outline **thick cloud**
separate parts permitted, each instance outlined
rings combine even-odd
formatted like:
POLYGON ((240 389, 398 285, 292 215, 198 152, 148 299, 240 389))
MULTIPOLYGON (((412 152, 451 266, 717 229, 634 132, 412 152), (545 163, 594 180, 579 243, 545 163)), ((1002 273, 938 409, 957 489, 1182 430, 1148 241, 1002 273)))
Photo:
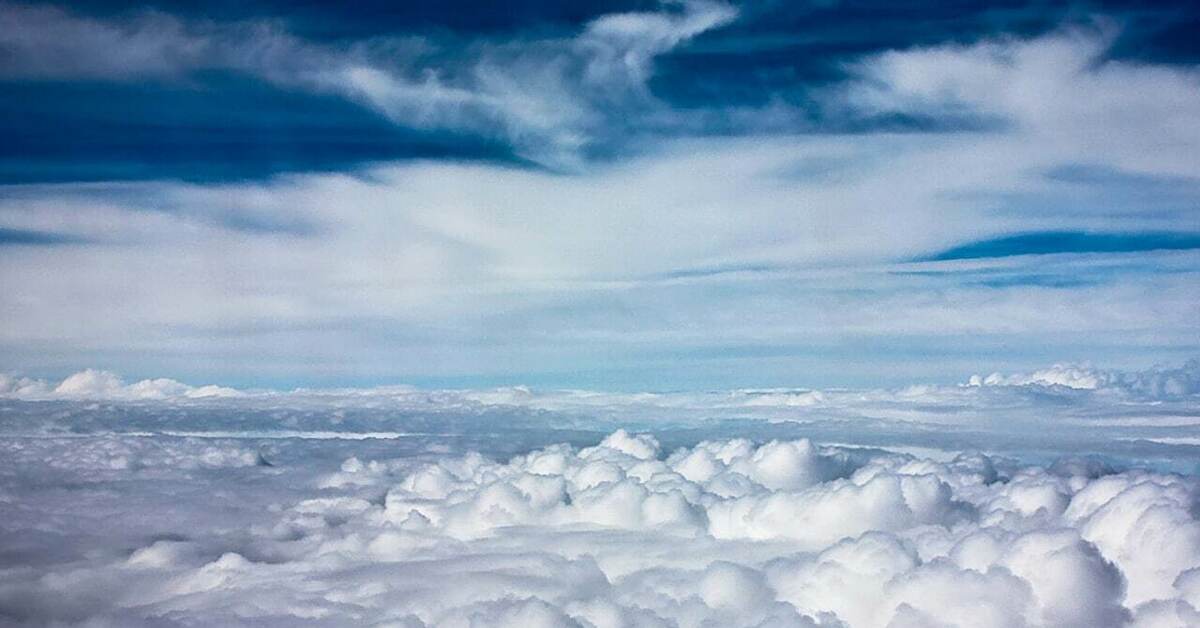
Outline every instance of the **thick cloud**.
MULTIPOLYGON (((800 441, 713 440, 667 452, 655 437, 618 430, 592 446, 551 445, 499 462, 475 453, 438 453, 382 460, 346 459, 337 469, 312 469, 315 459, 278 467, 247 466, 254 456, 217 459, 199 439, 170 444, 172 456, 137 466, 102 465, 95 460, 128 456, 128 447, 98 448, 87 439, 45 440, 41 452, 65 478, 103 466, 112 498, 150 506, 156 487, 137 478, 151 472, 168 486, 184 476, 212 491, 235 490, 229 481, 280 482, 266 509, 202 513, 203 503, 175 506, 193 517, 193 527, 104 551, 88 550, 72 558, 0 573, 0 616, 17 623, 292 625, 382 624, 408 626, 900 626, 1077 627, 1189 625, 1200 601, 1200 538, 1195 477, 1137 471, 1103 474, 1024 466, 975 454, 937 460, 893 453, 847 450, 800 441)), ((16 468, 34 466, 27 478, 46 477, 35 457, 23 454, 2 468, 9 479, 16 468)), ((34 512, 64 506, 31 492, 28 499, 7 504, 34 512)), ((4 525, 19 538, 37 540, 18 518, 4 525)), ((98 521, 95 538, 124 538, 98 521)))
POLYGON ((55 387, 42 380, 0 375, 0 395, 34 399, 45 398, 133 400, 161 400, 186 398, 227 397, 243 394, 235 389, 211 385, 195 387, 167 378, 145 379, 127 385, 122 378, 113 372, 94 369, 85 369, 69 376, 55 387))
POLYGON ((1060 386, 1073 389, 1094 390, 1114 390, 1153 398, 1174 397, 1193 395, 1200 391, 1200 360, 1191 360, 1178 368, 1156 368, 1138 372, 1121 372, 1070 365, 1059 365, 1025 374, 1006 374, 994 373, 985 377, 977 375, 971 377, 968 384, 972 386, 1060 386))

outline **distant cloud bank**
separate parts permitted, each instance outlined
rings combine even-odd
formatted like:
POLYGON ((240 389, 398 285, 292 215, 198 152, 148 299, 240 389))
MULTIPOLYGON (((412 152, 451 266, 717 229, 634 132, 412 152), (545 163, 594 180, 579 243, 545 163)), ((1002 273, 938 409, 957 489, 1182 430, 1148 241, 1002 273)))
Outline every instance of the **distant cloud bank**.
MULTIPOLYGON (((193 386, 168 378, 145 379, 129 383, 111 371, 88 368, 70 375, 57 384, 45 380, 0 373, 0 397, 19 399, 50 399, 132 401, 163 401, 212 398, 259 397, 279 399, 289 397, 345 398, 455 395, 485 404, 506 405, 532 405, 576 402, 582 406, 610 403, 680 405, 689 399, 701 402, 720 403, 719 395, 724 394, 727 404, 748 407, 803 407, 835 402, 846 390, 732 390, 725 393, 618 393, 578 390, 533 390, 525 386, 491 389, 425 390, 409 386, 385 386, 372 388, 294 389, 290 391, 264 390, 244 390, 214 385, 193 386)), ((905 396, 924 392, 931 396, 976 387, 1059 387, 1072 390, 1121 392, 1147 399, 1174 399, 1200 394, 1200 359, 1192 359, 1178 367, 1157 367, 1140 371, 1101 369, 1083 365, 1060 364, 1027 373, 973 375, 961 386, 912 386, 895 391, 877 390, 873 394, 905 396)))

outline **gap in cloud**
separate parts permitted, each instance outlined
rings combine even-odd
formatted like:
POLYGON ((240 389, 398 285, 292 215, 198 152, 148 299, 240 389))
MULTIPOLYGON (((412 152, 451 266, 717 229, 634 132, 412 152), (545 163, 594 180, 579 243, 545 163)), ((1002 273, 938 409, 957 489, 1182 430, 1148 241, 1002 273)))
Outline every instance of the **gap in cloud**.
POLYGON ((89 239, 71 235, 45 231, 0 227, 0 247, 13 246, 52 246, 89 243, 89 239))
POLYGON ((355 170, 374 162, 411 159, 433 159, 524 164, 504 144, 469 134, 405 128, 341 97, 281 88, 242 77, 210 72, 183 82, 81 82, 7 81, 0 95, 0 184, 173 179, 198 183, 262 178, 285 172, 318 172, 355 170), (79 106, 87 106, 87 116, 79 115, 79 106))
POLYGON ((1171 232, 1151 233, 1097 233, 1070 231, 1047 231, 1022 234, 982 240, 959 246, 916 260, 921 261, 944 261, 995 258, 1031 255, 1090 253, 1119 253, 1173 250, 1189 250, 1200 249, 1200 233, 1177 233, 1171 232))

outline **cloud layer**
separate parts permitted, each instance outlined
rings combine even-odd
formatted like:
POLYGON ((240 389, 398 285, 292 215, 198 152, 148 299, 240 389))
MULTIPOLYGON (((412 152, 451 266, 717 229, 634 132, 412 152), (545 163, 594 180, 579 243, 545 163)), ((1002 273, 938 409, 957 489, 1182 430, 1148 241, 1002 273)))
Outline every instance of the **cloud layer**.
MULTIPOLYGON (((180 480, 201 484, 201 490, 230 490, 237 480, 272 504, 268 509, 199 513, 187 532, 165 533, 174 517, 148 519, 159 538, 138 542, 100 524, 92 533, 134 544, 0 574, 0 614, 18 625, 52 621, 98 625, 287 624, 292 625, 699 626, 714 623, 731 626, 1183 626, 1194 622, 1200 593, 1200 523, 1195 519, 1196 478, 1134 470, 1117 473, 1079 463, 1029 467, 975 453, 939 458, 821 446, 806 440, 755 442, 737 438, 707 441, 667 452, 655 437, 618 430, 590 446, 549 445, 498 463, 476 453, 426 450, 410 457, 286 460, 268 468, 229 441, 160 439, 171 457, 142 456, 132 465, 128 444, 83 439, 7 441, 6 475, 27 464, 44 478, 91 474, 80 500, 97 490, 119 491, 131 503, 151 505, 180 480), (53 477, 39 456, 59 467, 53 477), (139 482, 150 473, 160 484, 139 482)), ((37 539, 21 522, 47 509, 75 509, 45 498, 22 501, 22 515, 10 521, 6 553, 37 539)), ((179 516, 201 506, 179 505, 179 516)))
POLYGON ((1187 626, 1195 622, 1200 596, 1200 550, 1196 362, 1133 372, 1060 365, 1026 374, 978 376, 958 385, 913 385, 896 389, 745 389, 703 392, 627 393, 511 388, 439 390, 400 386, 349 389, 231 390, 155 378, 129 383, 111 372, 87 369, 59 381, 0 377, 0 563, 0 622, 16 625, 187 625, 616 626, 1028 627, 1187 626))
MULTIPOLYGON (((277 443, 290 439, 399 442, 413 434, 455 435, 460 444, 508 455, 518 450, 487 448, 487 437, 497 425, 535 435, 549 427, 590 433, 615 429, 684 430, 694 438, 718 438, 730 431, 758 440, 804 437, 859 447, 886 447, 918 452, 980 450, 1038 464, 1081 451, 1116 469, 1137 461, 1137 466, 1191 473, 1197 456, 1196 373, 1194 360, 1181 366, 1129 371, 1060 365, 1026 374, 977 376, 953 385, 918 384, 892 388, 752 388, 683 392, 613 392, 519 386, 475 389, 438 389, 396 385, 364 388, 271 390, 194 386, 163 378, 128 383, 115 373, 88 369, 57 382, 0 375, 0 434, 40 438, 73 434, 265 439, 277 443)), ((516 440, 511 445, 536 446, 540 441, 516 440)))

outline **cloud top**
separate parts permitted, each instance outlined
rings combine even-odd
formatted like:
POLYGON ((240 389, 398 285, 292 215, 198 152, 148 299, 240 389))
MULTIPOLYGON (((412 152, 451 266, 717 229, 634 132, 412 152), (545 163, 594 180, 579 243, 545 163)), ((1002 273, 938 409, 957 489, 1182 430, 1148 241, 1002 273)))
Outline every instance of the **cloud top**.
POLYGON ((1121 391, 1150 398, 1179 397, 1197 394, 1200 390, 1200 360, 1192 359, 1179 368, 1155 368, 1137 372, 1124 372, 1100 369, 1084 366, 1059 364, 1049 368, 1031 372, 1005 375, 997 372, 987 376, 973 375, 968 382, 968 386, 1057 386, 1081 390, 1106 390, 1121 391))
MULTIPOLYGON (((1200 581, 1200 523, 1195 519, 1196 477, 1133 471, 1118 473, 1024 466, 976 454, 936 460, 910 455, 829 447, 804 440, 719 439, 667 451, 654 436, 619 430, 590 446, 550 445, 499 462, 473 452, 365 460, 354 457, 306 479, 287 504, 274 507, 246 536, 158 539, 116 556, 97 557, 66 567, 50 565, 39 579, 0 577, 0 608, 19 620, 103 621, 208 618, 239 626, 272 621, 340 623, 349 620, 416 626, 779 626, 881 628, 901 626, 1082 627, 1152 626, 1195 617, 1200 581), (50 603, 71 590, 91 592, 68 605, 50 603)), ((304 468, 242 467, 244 455, 220 458, 212 451, 196 459, 167 458, 160 473, 295 473, 304 468)), ((97 462, 67 459, 62 470, 98 468, 97 462)), ((111 473, 144 473, 137 467, 113 466, 111 473)))
POLYGON ((89 368, 70 375, 55 386, 43 380, 0 374, 0 396, 9 396, 18 398, 45 399, 51 398, 93 400, 156 400, 213 398, 220 397, 226 398, 240 396, 242 392, 232 388, 210 385, 195 387, 167 378, 143 379, 128 385, 118 374, 108 371, 89 368))

